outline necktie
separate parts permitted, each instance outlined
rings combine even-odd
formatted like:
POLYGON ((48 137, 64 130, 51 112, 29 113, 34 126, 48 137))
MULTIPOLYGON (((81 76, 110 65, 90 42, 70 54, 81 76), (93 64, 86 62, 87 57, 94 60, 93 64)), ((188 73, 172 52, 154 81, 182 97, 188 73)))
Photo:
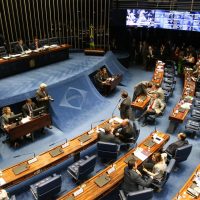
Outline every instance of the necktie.
POLYGON ((32 113, 32 107, 29 103, 28 105, 29 115, 33 114, 32 113))

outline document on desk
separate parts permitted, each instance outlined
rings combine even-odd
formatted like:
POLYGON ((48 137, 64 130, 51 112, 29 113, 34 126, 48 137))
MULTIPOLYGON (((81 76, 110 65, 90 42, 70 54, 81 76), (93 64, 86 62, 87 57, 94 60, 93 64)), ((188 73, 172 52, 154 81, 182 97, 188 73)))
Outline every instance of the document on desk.
POLYGON ((134 151, 134 155, 138 158, 143 161, 148 158, 148 155, 145 155, 143 149, 142 148, 138 148, 134 151))
POLYGON ((28 116, 25 118, 24 118, 21 120, 22 124, 26 123, 30 121, 30 117, 28 116))
POLYGON ((4 185, 6 182, 3 178, 0 178, 0 186, 4 185))
POLYGON ((75 196, 75 197, 82 193, 84 191, 83 188, 81 188, 79 189, 72 194, 75 196))
POLYGON ((115 117, 111 119, 110 118, 109 123, 111 123, 115 121, 119 123, 122 123, 123 120, 121 118, 115 117))

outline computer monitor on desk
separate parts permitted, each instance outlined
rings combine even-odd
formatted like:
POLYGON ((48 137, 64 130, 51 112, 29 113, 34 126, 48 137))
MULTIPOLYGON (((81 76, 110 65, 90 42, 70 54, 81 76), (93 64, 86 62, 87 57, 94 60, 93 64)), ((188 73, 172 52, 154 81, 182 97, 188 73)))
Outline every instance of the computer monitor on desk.
POLYGON ((11 124, 15 123, 19 124, 20 120, 21 121, 23 117, 22 113, 20 113, 15 115, 14 115, 8 118, 8 123, 11 124))
POLYGON ((46 109, 43 105, 43 107, 37 108, 32 111, 32 117, 35 118, 40 116, 46 113, 46 109))

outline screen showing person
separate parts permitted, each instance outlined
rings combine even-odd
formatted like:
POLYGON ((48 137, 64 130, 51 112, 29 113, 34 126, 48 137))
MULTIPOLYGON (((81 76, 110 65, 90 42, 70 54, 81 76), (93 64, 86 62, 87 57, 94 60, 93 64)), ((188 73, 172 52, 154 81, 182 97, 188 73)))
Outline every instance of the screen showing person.
POLYGON ((23 116, 22 113, 18 113, 20 114, 16 114, 8 118, 8 123, 11 124, 15 123, 20 124, 18 123, 22 120, 23 116))

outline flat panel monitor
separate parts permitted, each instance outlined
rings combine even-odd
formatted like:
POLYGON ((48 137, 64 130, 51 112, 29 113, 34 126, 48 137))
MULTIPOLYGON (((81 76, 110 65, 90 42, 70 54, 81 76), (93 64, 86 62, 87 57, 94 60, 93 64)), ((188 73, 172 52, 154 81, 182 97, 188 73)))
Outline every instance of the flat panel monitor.
POLYGON ((165 10, 157 10, 137 9, 127 9, 126 24, 127 26, 132 27, 137 27, 158 28, 165 29, 180 30, 195 31, 200 32, 200 12, 179 11, 165 10))
POLYGON ((23 117, 22 113, 21 113, 14 115, 8 118, 8 123, 10 124, 17 123, 17 124, 21 121, 23 117))
POLYGON ((38 117, 46 113, 46 109, 43 105, 43 107, 37 108, 32 111, 32 117, 38 117))

